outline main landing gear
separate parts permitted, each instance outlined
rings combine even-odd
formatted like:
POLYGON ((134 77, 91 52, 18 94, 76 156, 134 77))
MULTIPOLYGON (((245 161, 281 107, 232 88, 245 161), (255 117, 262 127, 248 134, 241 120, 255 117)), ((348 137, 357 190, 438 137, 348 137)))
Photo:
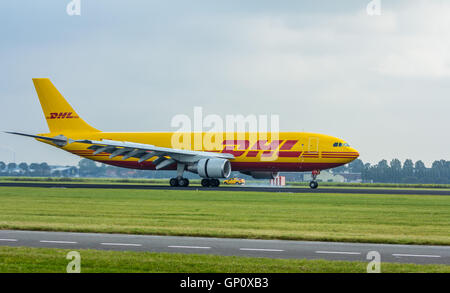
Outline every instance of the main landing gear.
MULTIPOLYGON (((177 177, 175 178, 171 178, 169 182, 171 187, 188 187, 189 185, 189 180, 186 178, 181 177, 177 177)), ((201 185, 204 187, 217 187, 220 185, 220 181, 217 179, 206 179, 206 178, 201 180, 201 185)))
POLYGON ((180 177, 176 177, 178 178, 171 178, 170 181, 170 186, 173 187, 185 187, 189 186, 189 180, 186 178, 180 177))
POLYGON ((189 186, 189 180, 186 178, 185 178, 182 176, 186 168, 186 165, 184 164, 178 163, 177 166, 177 177, 175 178, 171 178, 169 182, 171 187, 185 187, 189 186))
POLYGON ((320 170, 313 170, 312 173, 312 179, 309 184, 310 188, 315 189, 318 187, 318 182, 316 180, 317 176, 320 174, 320 170))
MULTIPOLYGON (((189 185, 189 181, 188 179, 183 177, 183 174, 186 168, 186 166, 187 165, 178 163, 177 166, 177 177, 173 178, 171 178, 169 182, 171 187, 188 187, 189 185)), ((201 185, 204 187, 217 187, 220 185, 220 181, 218 179, 212 178, 205 178, 201 180, 201 185)))
POLYGON ((201 185, 204 187, 218 187, 220 185, 220 181, 217 179, 211 179, 205 178, 201 180, 201 185))

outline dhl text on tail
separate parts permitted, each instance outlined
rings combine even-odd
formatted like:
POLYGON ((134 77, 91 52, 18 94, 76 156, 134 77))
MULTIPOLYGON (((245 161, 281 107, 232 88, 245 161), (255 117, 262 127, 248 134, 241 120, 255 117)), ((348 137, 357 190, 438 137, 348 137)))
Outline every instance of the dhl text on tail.
POLYGON ((318 184, 316 178, 320 171, 349 163, 358 157, 359 153, 343 140, 332 136, 314 133, 300 132, 278 132, 275 138, 273 133, 253 133, 249 132, 223 133, 182 133, 181 137, 188 138, 192 141, 199 137, 203 139, 214 137, 216 141, 210 146, 201 145, 199 149, 194 150, 190 147, 174 147, 174 135, 180 136, 180 133, 170 132, 128 132, 102 132, 87 124, 75 111, 49 80, 45 78, 38 78, 33 80, 50 132, 36 135, 14 132, 9 133, 31 137, 79 156, 103 163, 126 168, 157 170, 176 170, 178 175, 170 180, 170 186, 189 186, 189 180, 183 177, 185 171, 198 174, 202 179, 202 186, 219 186, 219 178, 227 178, 233 170, 260 179, 272 179, 277 177, 280 172, 312 172, 311 188, 317 188, 318 184))

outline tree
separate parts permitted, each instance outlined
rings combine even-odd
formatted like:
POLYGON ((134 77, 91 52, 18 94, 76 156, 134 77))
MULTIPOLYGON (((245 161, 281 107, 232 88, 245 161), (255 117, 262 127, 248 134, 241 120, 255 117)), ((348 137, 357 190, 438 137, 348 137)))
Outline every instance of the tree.
POLYGON ((403 182, 412 183, 417 181, 417 179, 414 175, 414 165, 411 159, 406 159, 403 165, 402 174, 402 180, 403 182))
POLYGON ((362 172, 362 178, 363 182, 369 182, 373 180, 372 169, 373 169, 370 163, 365 163, 362 172))
POLYGON ((0 172, 3 172, 5 170, 6 166, 6 164, 2 161, 0 161, 0 172))
POLYGON ((432 163, 431 172, 432 180, 436 183, 445 183, 449 181, 449 176, 448 167, 447 167, 447 171, 445 166, 449 166, 447 161, 443 160, 438 160, 440 161, 435 161, 432 163))
POLYGON ((388 182, 400 182, 401 176, 402 166, 400 160, 396 159, 393 159, 390 163, 390 177, 388 180, 388 182))
POLYGON ((44 162, 40 164, 41 176, 50 176, 50 171, 51 169, 47 163, 44 162))
POLYGON ((364 164, 361 159, 357 159, 348 164, 349 171, 353 173, 362 173, 364 168, 364 164))
POLYGON ((7 166, 8 173, 9 171, 10 173, 14 171, 17 167, 17 164, 15 163, 9 163, 7 166))
POLYGON ((388 182, 388 181, 390 177, 390 169, 388 165, 387 160, 383 159, 376 165, 374 172, 374 176, 373 180, 376 182, 388 182))
POLYGON ((19 169, 25 174, 27 173, 29 168, 28 169, 28 164, 24 162, 23 162, 19 164, 19 169))
POLYGON ((29 167, 29 169, 31 173, 32 176, 40 176, 41 170, 41 168, 39 164, 37 163, 31 163, 29 167))
POLYGON ((415 176, 420 183, 424 183, 428 181, 427 178, 427 169, 423 161, 420 160, 415 163, 414 171, 415 175, 415 176))
POLYGON ((87 159, 81 159, 79 163, 79 172, 80 176, 96 176, 97 174, 97 168, 98 168, 94 161, 87 159))

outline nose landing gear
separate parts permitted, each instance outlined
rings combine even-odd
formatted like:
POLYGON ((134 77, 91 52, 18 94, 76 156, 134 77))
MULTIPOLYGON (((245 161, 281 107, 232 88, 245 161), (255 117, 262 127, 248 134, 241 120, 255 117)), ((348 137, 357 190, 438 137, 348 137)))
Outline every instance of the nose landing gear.
POLYGON ((313 170, 312 173, 312 179, 309 184, 310 188, 315 189, 318 187, 318 182, 316 180, 317 176, 320 174, 320 170, 313 170))

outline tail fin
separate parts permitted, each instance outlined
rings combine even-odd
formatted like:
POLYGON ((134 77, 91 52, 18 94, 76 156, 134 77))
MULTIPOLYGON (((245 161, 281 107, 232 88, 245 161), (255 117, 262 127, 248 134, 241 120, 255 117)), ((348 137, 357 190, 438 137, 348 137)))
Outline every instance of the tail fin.
POLYGON ((56 132, 60 133, 65 131, 76 132, 98 132, 98 130, 92 127, 83 120, 78 115, 70 105, 54 86, 49 78, 33 78, 34 85, 40 101, 50 132, 56 132))

